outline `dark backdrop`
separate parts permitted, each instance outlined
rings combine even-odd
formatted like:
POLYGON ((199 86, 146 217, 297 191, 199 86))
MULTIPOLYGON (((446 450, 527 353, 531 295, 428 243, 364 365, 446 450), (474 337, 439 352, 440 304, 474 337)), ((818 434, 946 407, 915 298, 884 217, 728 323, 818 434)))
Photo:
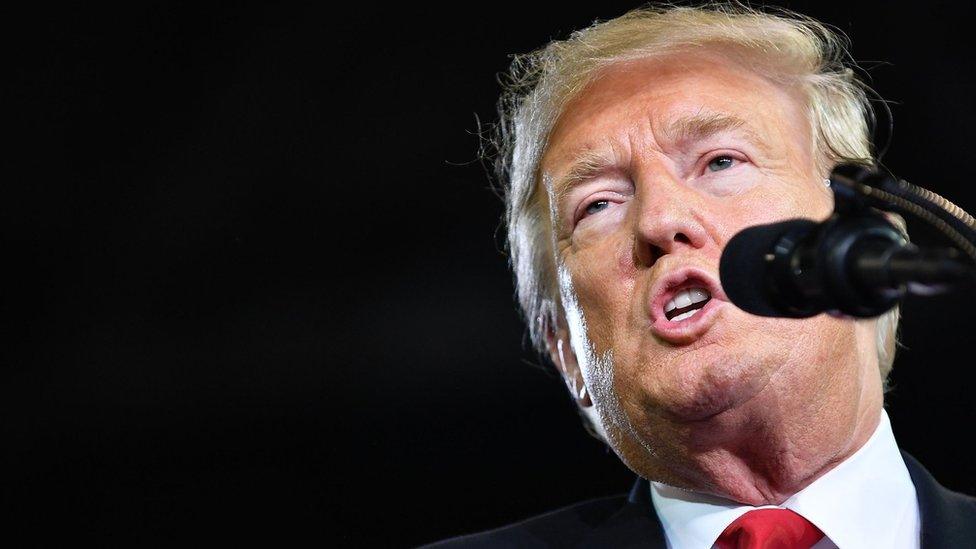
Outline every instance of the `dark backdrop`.
MULTIPOLYGON (((501 207, 477 158, 476 118, 493 119, 498 74, 510 58, 599 18, 616 16, 635 4, 611 2, 586 11, 506 1, 472 8, 366 4, 329 7, 201 8, 197 3, 140 5, 115 11, 45 7, 3 15, 4 106, 8 112, 1 205, 4 251, 3 375, 0 385, 3 499, 15 533, 151 545, 209 539, 277 537, 353 546, 406 546, 500 524, 575 501, 625 491, 632 477, 600 444, 584 435, 563 385, 526 348, 498 228, 501 207)), ((900 12, 889 4, 796 2, 789 5, 847 31, 881 95, 892 101, 896 128, 886 162, 895 172, 976 210, 973 175, 973 7, 933 2, 900 12)), ((976 465, 962 453, 976 406, 969 397, 975 380, 970 358, 972 292, 908 302, 889 408, 897 438, 949 487, 976 494, 976 465)))

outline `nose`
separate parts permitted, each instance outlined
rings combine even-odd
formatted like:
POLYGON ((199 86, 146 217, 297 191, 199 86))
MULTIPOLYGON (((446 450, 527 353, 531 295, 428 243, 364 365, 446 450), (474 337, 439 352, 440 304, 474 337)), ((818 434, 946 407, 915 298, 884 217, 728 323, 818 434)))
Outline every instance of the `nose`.
POLYGON ((706 245, 708 236, 704 226, 702 216, 704 209, 701 196, 683 182, 671 176, 661 176, 638 189, 634 223, 635 241, 634 259, 638 266, 651 266, 663 255, 700 249, 706 245))

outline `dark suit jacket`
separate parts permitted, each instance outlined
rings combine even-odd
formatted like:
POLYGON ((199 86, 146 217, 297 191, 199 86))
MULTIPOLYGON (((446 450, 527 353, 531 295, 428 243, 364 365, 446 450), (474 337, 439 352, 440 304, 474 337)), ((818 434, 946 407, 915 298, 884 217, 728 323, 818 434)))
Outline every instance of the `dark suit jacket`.
MULTIPOLYGON (((618 548, 666 548, 665 534, 652 505, 648 481, 639 478, 627 497, 621 496, 590 500, 491 531, 450 539, 426 547, 442 549, 451 548, 511 547, 517 548, 568 547, 618 548)), ((916 490, 921 514, 921 547, 925 549, 946 548, 976 548, 976 498, 951 491, 940 485, 922 465, 907 453, 902 453, 916 490)))

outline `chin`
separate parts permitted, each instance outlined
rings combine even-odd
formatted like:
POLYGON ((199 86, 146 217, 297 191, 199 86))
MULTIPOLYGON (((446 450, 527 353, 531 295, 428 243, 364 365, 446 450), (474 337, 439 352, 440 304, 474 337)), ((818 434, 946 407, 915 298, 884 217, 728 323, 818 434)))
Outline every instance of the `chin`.
POLYGON ((677 424, 698 423, 726 414, 749 403, 767 387, 772 376, 783 363, 779 357, 760 357, 746 349, 719 344, 711 344, 683 350, 680 354, 666 357, 642 357, 639 362, 645 365, 637 376, 622 376, 638 381, 632 386, 616 386, 623 402, 636 404, 628 413, 635 420, 634 414, 643 416, 656 415, 677 424), (627 395, 639 395, 629 399, 627 395))

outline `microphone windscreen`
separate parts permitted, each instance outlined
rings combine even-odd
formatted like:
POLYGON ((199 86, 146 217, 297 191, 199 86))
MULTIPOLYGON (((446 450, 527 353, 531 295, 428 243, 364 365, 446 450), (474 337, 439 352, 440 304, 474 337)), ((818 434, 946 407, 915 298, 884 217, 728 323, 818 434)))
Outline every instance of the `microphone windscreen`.
MULTIPOLYGON (((790 317, 795 315, 789 313, 778 300, 774 288, 786 281, 774 280, 774 273, 770 272, 771 263, 766 257, 777 252, 777 246, 783 247, 783 237, 788 234, 807 234, 816 228, 817 223, 808 219, 793 219, 777 223, 748 227, 732 237, 724 248, 720 262, 719 271, 722 287, 731 302, 741 309, 754 315, 770 317, 790 317)), ((792 251, 780 249, 780 254, 792 251)))

